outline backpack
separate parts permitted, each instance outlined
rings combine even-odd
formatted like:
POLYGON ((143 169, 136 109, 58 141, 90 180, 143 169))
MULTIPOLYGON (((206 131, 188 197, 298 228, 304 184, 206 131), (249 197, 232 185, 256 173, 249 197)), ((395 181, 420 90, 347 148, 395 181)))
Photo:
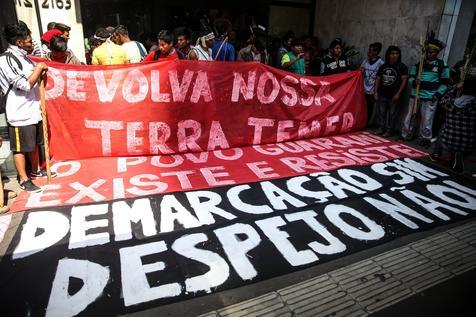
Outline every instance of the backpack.
POLYGON ((141 43, 137 41, 134 41, 140 52, 140 54, 143 61, 144 57, 148 54, 147 53, 144 49, 141 43))
MULTIPOLYGON (((13 87, 13 83, 12 85, 11 83, 7 91, 6 92, 0 91, 0 113, 4 113, 6 112, 6 108, 7 98, 10 91, 13 87)), ((16 62, 20 70, 23 70, 22 64, 16 56, 9 52, 5 52, 1 54, 0 55, 1 56, 6 56, 6 58, 10 57, 12 59, 16 62)))

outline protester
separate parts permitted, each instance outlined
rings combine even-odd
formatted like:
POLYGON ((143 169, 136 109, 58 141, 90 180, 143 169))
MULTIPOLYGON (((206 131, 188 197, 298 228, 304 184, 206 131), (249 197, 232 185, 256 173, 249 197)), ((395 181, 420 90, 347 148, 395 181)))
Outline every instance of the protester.
POLYGON ((147 54, 145 47, 141 43, 134 41, 130 39, 129 35, 128 28, 122 25, 118 25, 115 29, 114 33, 115 43, 122 46, 125 50, 127 59, 132 63, 138 63, 142 61, 147 54))
POLYGON ((112 37, 112 36, 114 33, 116 27, 114 26, 108 26, 105 28, 108 33, 111 34, 111 39, 112 37))
POLYGON ((211 47, 213 46, 215 35, 209 30, 205 29, 201 31, 201 32, 196 44, 192 49, 189 55, 189 59, 192 60, 209 61, 213 61, 211 47))
POLYGON ((33 55, 45 58, 46 56, 50 51, 50 41, 52 37, 57 36, 61 36, 62 34, 61 30, 54 29, 53 30, 49 30, 41 36, 41 46, 35 47, 33 52, 32 53, 33 55), (39 51, 34 51, 37 50, 39 51))
POLYGON ((171 60, 175 60, 179 59, 178 55, 174 47, 174 37, 173 33, 167 30, 161 30, 158 35, 158 50, 150 53, 145 57, 144 61, 147 62, 161 60, 159 61, 171 60))
POLYGON ((415 122, 416 121, 413 114, 413 110, 417 85, 420 85, 416 113, 420 112, 421 116, 419 134, 419 145, 425 147, 430 146, 432 137, 432 129, 433 121, 439 99, 442 97, 446 90, 449 82, 449 69, 443 60, 437 58, 438 54, 446 45, 442 42, 433 38, 429 38, 425 44, 425 55, 422 73, 420 79, 417 78, 419 66, 419 62, 411 68, 410 75, 408 80, 410 85, 412 86, 411 95, 406 111, 401 135, 403 139, 407 141, 412 139, 415 122))
POLYGON ((280 49, 281 45, 281 39, 277 37, 270 37, 269 40, 269 44, 267 45, 267 49, 269 52, 270 65, 276 68, 280 68, 280 61, 277 60, 278 56, 278 50, 280 49))
POLYGON ((92 54, 94 50, 102 44, 102 41, 94 37, 94 35, 87 39, 86 52, 85 51, 86 63, 87 65, 91 65, 92 63, 92 54))
POLYGON ((379 111, 379 121, 378 119, 379 128, 377 134, 383 134, 386 138, 393 135, 394 124, 397 118, 397 113, 398 105, 400 101, 407 84, 408 72, 407 66, 401 62, 401 50, 396 46, 389 46, 385 55, 385 62, 378 70, 376 75, 374 99, 377 103, 379 111))
POLYGON ((374 95, 375 91, 374 88, 378 70, 385 62, 381 59, 379 55, 381 51, 382 47, 381 43, 376 42, 369 45, 367 54, 367 58, 362 62, 361 67, 364 73, 364 90, 366 97, 367 110, 368 120, 368 125, 370 125, 373 113, 375 101, 374 95))
POLYGON ((321 68, 320 75, 328 75, 346 72, 350 71, 350 65, 348 60, 344 57, 342 52, 343 46, 341 38, 336 38, 330 43, 329 48, 329 52, 323 59, 321 64, 321 68))
POLYGON ((235 51, 238 51, 245 46, 243 38, 240 35, 237 29, 231 29, 229 37, 228 42, 234 46, 235 51))
POLYGON ((150 34, 146 34, 144 44, 145 42, 145 46, 147 49, 148 53, 150 53, 157 50, 158 48, 156 37, 150 34))
POLYGON ((266 64, 268 63, 268 61, 265 44, 260 38, 249 39, 249 44, 245 47, 240 50, 237 56, 237 61, 253 62, 260 62, 266 64))
POLYGON ((462 87, 462 95, 458 97, 453 97, 446 95, 442 102, 446 115, 444 124, 434 148, 433 152, 429 157, 434 161, 439 160, 444 150, 449 151, 453 159, 452 166, 453 170, 457 172, 463 172, 464 168, 464 158, 473 152, 476 147, 476 79, 472 78, 464 81, 462 87))
MULTIPOLYGON (((468 61, 467 70, 464 69, 464 68, 466 64, 466 59, 461 60, 456 63, 450 71, 450 78, 453 84, 456 85, 460 82, 462 77, 462 73, 465 72, 464 77, 465 75, 465 79, 476 79, 476 54, 473 54, 473 56, 467 56, 467 58, 471 59, 468 61)), ((463 84, 461 83, 460 87, 463 84)))
POLYGON ((192 50, 191 43, 191 32, 188 28, 181 27, 176 30, 176 34, 177 42, 176 50, 179 57, 179 59, 183 59, 187 60, 190 59, 189 56, 192 50))
POLYGON ((62 37, 54 36, 50 41, 50 49, 51 51, 47 54, 46 59, 51 61, 56 62, 67 64, 81 65, 82 63, 68 49, 67 45, 67 41, 62 37))
POLYGON ((281 62, 284 55, 288 53, 291 49, 291 44, 294 38, 294 34, 292 31, 288 31, 282 40, 281 46, 278 50, 276 57, 276 66, 280 68, 281 68, 281 62))
POLYGON ((303 56, 304 56, 303 49, 301 41, 297 39, 293 39, 290 46, 290 51, 285 54, 282 58, 281 63, 281 67, 284 69, 296 74, 305 75, 305 66, 303 56))
POLYGON ((47 25, 47 31, 54 29, 55 29, 56 23, 57 22, 49 22, 47 25))
POLYGON ((68 43, 70 36, 71 27, 62 23, 55 23, 55 29, 57 29, 61 31, 62 32, 61 37, 63 37, 68 43))
POLYGON ((303 49, 304 57, 303 57, 305 64, 305 75, 319 75, 319 69, 320 65, 317 53, 318 53, 317 42, 317 38, 310 35, 303 37, 303 49))
POLYGON ((110 38, 112 34, 104 28, 99 28, 94 35, 95 39, 99 40, 102 44, 93 50, 92 57, 92 65, 114 65, 125 64, 129 63, 129 58, 128 60, 127 54, 123 47, 112 42, 110 38))
MULTIPOLYGON (((40 97, 38 83, 41 77, 48 69, 47 65, 42 62, 36 64, 26 56, 33 51, 31 32, 25 23, 20 22, 6 25, 4 29, 4 35, 9 45, 5 53, 0 56, 0 87, 6 95, 6 118, 9 126, 10 146, 13 153, 13 160, 18 173, 18 180, 21 189, 31 192, 38 192, 42 190, 31 181, 30 177, 41 177, 46 176, 46 171, 40 169, 38 165, 38 156, 35 151, 38 145, 43 143, 43 137, 42 120, 39 97, 40 97), (30 161, 31 174, 27 175, 26 154, 30 161)), ((54 172, 52 176, 57 176, 54 172)))
POLYGON ((230 22, 226 19, 217 19, 215 22, 215 27, 218 35, 217 40, 216 38, 212 47, 212 56, 214 60, 223 61, 235 61, 235 49, 233 45, 228 41, 228 35, 231 30, 231 26, 230 22))
MULTIPOLYGON (((41 38, 40 41, 33 39, 33 50, 32 55, 34 55, 40 57, 45 57, 47 52, 48 52, 48 48, 41 42, 41 38)), ((47 25, 47 31, 53 30, 55 27, 56 22, 49 22, 47 25)))

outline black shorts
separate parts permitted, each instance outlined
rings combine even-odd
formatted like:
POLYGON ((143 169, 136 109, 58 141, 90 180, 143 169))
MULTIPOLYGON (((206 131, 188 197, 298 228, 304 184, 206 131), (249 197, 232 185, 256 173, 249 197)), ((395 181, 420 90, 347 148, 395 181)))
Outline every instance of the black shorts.
POLYGON ((16 152, 20 152, 24 153, 29 152, 34 152, 36 145, 43 145, 43 132, 42 121, 34 125, 20 126, 17 127, 13 126, 9 126, 9 133, 10 145, 11 151, 16 152))

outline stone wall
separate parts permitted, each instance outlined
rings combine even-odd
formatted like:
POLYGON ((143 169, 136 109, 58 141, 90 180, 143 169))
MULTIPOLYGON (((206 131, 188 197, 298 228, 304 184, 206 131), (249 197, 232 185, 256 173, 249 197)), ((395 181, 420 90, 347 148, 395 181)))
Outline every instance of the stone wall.
POLYGON ((361 52, 352 59, 355 64, 361 61, 366 57, 368 45, 373 42, 381 42, 383 46, 382 57, 388 45, 398 45, 402 50, 402 59, 405 64, 411 65, 417 61, 419 53, 419 42, 420 36, 425 34, 428 23, 437 33, 445 3, 445 0, 317 0, 314 33, 321 41, 321 45, 324 49, 329 45, 330 41, 336 37, 341 37, 349 45, 353 45, 361 52))

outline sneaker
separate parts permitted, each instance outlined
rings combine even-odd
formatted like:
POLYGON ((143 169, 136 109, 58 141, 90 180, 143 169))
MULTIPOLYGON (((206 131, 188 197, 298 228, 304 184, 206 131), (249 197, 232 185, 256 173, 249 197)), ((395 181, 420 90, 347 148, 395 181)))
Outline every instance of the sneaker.
POLYGON ((1 207, 0 208, 0 214, 2 214, 6 213, 10 210, 8 206, 3 206, 1 207))
POLYGON ((383 137, 391 137, 393 134, 391 130, 389 128, 388 131, 387 129, 383 135, 383 137))
POLYGON ((430 147, 431 143, 431 141, 427 139, 421 139, 418 143, 418 145, 424 148, 426 148, 430 147))
POLYGON ((436 162, 438 162, 440 158, 440 155, 435 153, 431 153, 429 157, 431 161, 436 162))
POLYGON ((30 192, 38 192, 42 191, 42 189, 34 184, 29 178, 28 180, 24 181, 19 184, 21 189, 30 192))
POLYGON ((17 193, 13 191, 9 190, 5 190, 4 193, 4 197, 5 195, 8 199, 12 199, 17 197, 17 193))
POLYGON ((375 133, 377 135, 381 135, 385 132, 384 128, 380 127, 380 129, 379 127, 375 133))
POLYGON ((460 173, 464 171, 464 166, 463 157, 461 153, 456 153, 455 155, 454 162, 452 168, 456 173, 460 173))
MULTIPOLYGON (((47 173, 46 169, 42 169, 42 170, 34 172, 31 172, 30 175, 33 178, 31 179, 41 178, 45 178, 47 177, 47 173)), ((52 171, 51 172, 51 177, 53 178, 57 177, 57 173, 52 171)))

